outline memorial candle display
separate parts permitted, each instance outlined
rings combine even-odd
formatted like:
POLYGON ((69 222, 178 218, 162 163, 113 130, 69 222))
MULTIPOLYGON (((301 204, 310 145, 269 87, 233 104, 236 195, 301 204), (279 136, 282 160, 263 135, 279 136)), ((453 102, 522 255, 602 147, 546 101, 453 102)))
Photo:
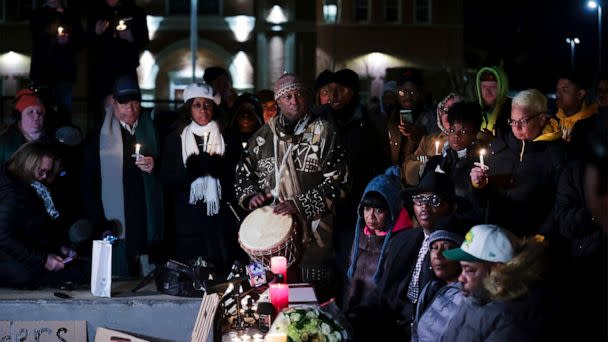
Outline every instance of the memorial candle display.
POLYGON ((484 161, 484 156, 486 152, 485 149, 481 149, 479 152, 480 158, 480 163, 483 168, 485 166, 484 161))
POLYGON ((287 284, 287 260, 285 257, 281 256, 275 256, 271 258, 271 272, 276 275, 281 274, 283 277, 283 282, 287 284))
POLYGON ((280 283, 276 283, 274 284, 270 284, 270 290, 269 288, 270 296, 270 300, 278 313, 284 308, 288 308, 289 298, 289 285, 280 283))

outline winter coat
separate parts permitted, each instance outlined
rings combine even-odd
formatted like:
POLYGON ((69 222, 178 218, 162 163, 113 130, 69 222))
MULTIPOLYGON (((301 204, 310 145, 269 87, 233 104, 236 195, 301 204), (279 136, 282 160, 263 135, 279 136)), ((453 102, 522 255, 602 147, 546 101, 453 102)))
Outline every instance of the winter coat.
MULTIPOLYGON (((0 163, 4 163, 6 161, 23 145, 28 142, 24 136, 21 132, 19 128, 19 123, 15 122, 7 127, 5 131, 0 134, 0 163)), ((51 142, 47 134, 43 133, 39 140, 45 142, 51 142)))
POLYGON ((42 270, 46 262, 47 253, 57 253, 60 247, 60 242, 56 240, 54 232, 49 228, 50 218, 45 209, 43 202, 39 198, 33 188, 14 177, 6 168, 4 163, 0 168, 0 261, 13 260, 25 265, 32 270, 42 270))
POLYGON ((441 336, 451 318, 455 315, 461 305, 464 305, 464 296, 462 295, 460 283, 448 284, 440 288, 432 296, 429 303, 426 303, 426 309, 423 311, 421 306, 423 297, 428 290, 436 282, 430 282, 421 292, 419 304, 417 310, 416 319, 412 328, 412 341, 436 341, 438 336, 441 336))
POLYGON ((604 258, 606 249, 605 240, 601 225, 593 218, 586 205, 584 184, 585 166, 581 161, 576 161, 567 165, 561 175, 557 190, 555 210, 555 221, 559 234, 568 241, 569 250, 569 254, 573 259, 577 259, 593 261, 595 257, 604 258))
POLYGON ((225 271, 230 266, 232 257, 230 247, 236 246, 236 224, 225 200, 226 194, 232 187, 228 182, 228 174, 233 171, 229 166, 228 160, 230 152, 227 150, 223 156, 213 155, 203 152, 189 157, 185 166, 182 157, 182 142, 180 136, 184 128, 182 127, 169 134, 165 143, 160 174, 161 180, 169 194, 173 208, 176 244, 175 246, 178 259, 184 262, 202 256, 204 260, 213 263, 218 270, 225 271), (191 184, 196 178, 209 175, 220 180, 221 188, 221 198, 219 212, 214 215, 208 215, 206 203, 199 201, 194 205, 189 203, 191 184))
POLYGON ((389 253, 394 253, 391 249, 391 240, 403 231, 412 228, 412 223, 407 212, 403 207, 401 199, 400 170, 395 167, 391 167, 382 175, 376 177, 368 184, 362 197, 362 201, 369 192, 376 192, 383 197, 388 206, 389 217, 386 222, 386 235, 372 235, 366 232, 366 226, 363 214, 364 207, 359 204, 358 216, 355 237, 351 251, 351 259, 348 274, 349 281, 344 302, 344 310, 351 306, 356 306, 368 296, 375 288, 384 268, 384 261, 389 253))
POLYGON ((554 124, 548 124, 542 134, 532 142, 517 140, 510 130, 505 134, 496 136, 489 145, 490 155, 485 159, 488 167, 489 184, 482 190, 477 190, 473 192, 487 212, 488 223, 498 224, 519 236, 533 235, 545 229, 552 224, 552 213, 559 176, 566 160, 566 151, 554 124))

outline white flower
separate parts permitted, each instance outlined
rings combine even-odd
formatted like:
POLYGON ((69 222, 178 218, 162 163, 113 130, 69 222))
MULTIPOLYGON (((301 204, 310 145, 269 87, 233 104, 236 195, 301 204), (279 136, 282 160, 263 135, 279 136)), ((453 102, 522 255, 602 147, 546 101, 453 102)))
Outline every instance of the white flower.
POLYGON ((300 321, 301 318, 301 314, 296 312, 297 313, 290 314, 290 317, 291 321, 296 322, 300 321))
POLYGON ((321 332, 325 335, 329 335, 331 332, 331 327, 326 323, 322 323, 321 326, 321 332))

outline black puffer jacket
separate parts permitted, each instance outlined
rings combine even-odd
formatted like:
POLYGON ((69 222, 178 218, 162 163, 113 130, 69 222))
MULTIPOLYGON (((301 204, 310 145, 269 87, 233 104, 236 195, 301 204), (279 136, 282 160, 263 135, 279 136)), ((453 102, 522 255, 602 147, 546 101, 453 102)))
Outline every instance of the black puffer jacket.
POLYGON ((558 180, 567 158, 565 149, 561 140, 524 142, 515 138, 513 132, 509 131, 505 134, 496 136, 489 145, 491 154, 486 158, 489 169, 489 184, 483 191, 474 191, 480 202, 488 212, 488 222, 502 226, 519 236, 532 235, 545 230, 545 227, 552 225, 553 217, 552 212, 558 180))
POLYGON ((0 261, 16 261, 26 265, 30 268, 42 268, 46 261, 47 253, 59 247, 55 242, 51 241, 52 235, 48 228, 48 216, 41 201, 30 186, 16 179, 6 170, 6 165, 1 165, 0 170, 0 261))

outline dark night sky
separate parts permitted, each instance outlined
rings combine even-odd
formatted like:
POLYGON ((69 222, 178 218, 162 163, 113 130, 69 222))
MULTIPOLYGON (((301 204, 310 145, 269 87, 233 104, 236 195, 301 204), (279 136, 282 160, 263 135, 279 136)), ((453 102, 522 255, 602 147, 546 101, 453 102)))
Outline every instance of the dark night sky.
MULTIPOLYGON (((478 48, 490 51, 485 61, 466 56, 469 66, 495 64, 502 59, 510 80, 510 89, 520 89, 534 87, 547 91, 554 91, 557 75, 562 71, 568 71, 570 67, 570 46, 566 42, 566 37, 578 37, 582 43, 576 46, 575 60, 577 71, 591 84, 597 69, 598 59, 597 54, 597 11, 586 8, 586 1, 580 0, 529 0, 499 1, 465 0, 465 12, 464 16, 465 28, 465 47, 470 50, 478 48)), ((604 6, 603 26, 606 26, 606 6, 604 6)), ((602 38, 606 43, 606 33, 602 38)))

